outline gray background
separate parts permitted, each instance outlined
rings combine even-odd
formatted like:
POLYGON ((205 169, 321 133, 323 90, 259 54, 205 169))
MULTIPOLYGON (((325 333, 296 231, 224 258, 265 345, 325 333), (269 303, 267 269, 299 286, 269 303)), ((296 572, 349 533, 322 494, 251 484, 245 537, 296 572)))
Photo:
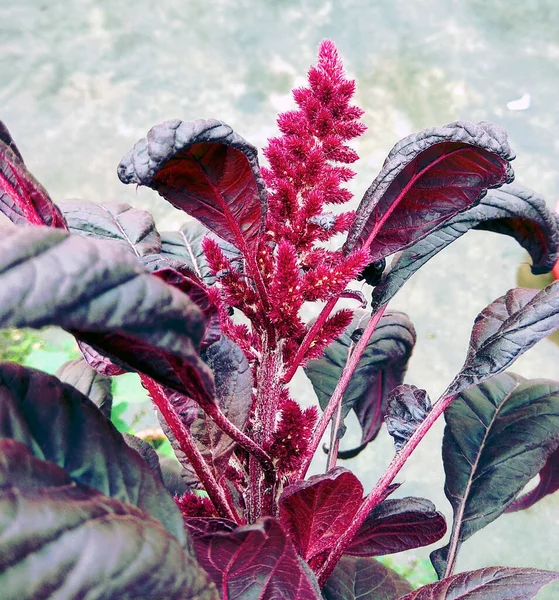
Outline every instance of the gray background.
MULTIPOLYGON (((557 95, 559 91, 559 4, 554 0, 396 0, 298 1, 226 0, 154 1, 82 0, 51 2, 45 0, 1 1, 0 6, 0 116, 11 130, 31 171, 47 188, 55 201, 75 196, 97 201, 122 201, 154 211, 161 229, 175 229, 185 219, 148 190, 122 186, 114 173, 121 156, 154 124, 172 118, 215 117, 224 120, 259 148, 276 132, 275 114, 291 107, 290 88, 301 83, 322 38, 335 40, 350 75, 358 80, 357 103, 366 110, 367 133, 355 144, 361 156, 352 188, 358 199, 375 176, 392 145, 407 133, 459 119, 489 120, 506 128, 518 157, 514 164, 518 183, 538 189, 553 207, 559 196, 557 95), (508 111, 507 103, 529 92, 532 102, 528 111, 508 111)), ((486 233, 472 232, 434 259, 414 277, 390 306, 407 311, 417 327, 418 339, 407 381, 425 388, 435 399, 462 364, 473 318, 488 303, 515 285, 516 268, 526 258, 514 241, 486 233)), ((458 571, 499 564, 559 569, 559 499, 557 495, 522 513, 504 516, 465 544, 458 564, 458 571)), ((402 473, 400 495, 425 495, 447 514, 450 509, 442 492, 441 425, 431 432, 402 473)), ((516 363, 514 370, 528 377, 558 378, 559 348, 545 340, 516 363)), ((383 434, 376 445, 349 464, 370 489, 392 455, 390 440, 383 434)), ((314 401, 313 392, 301 374, 294 380, 295 392, 303 402, 314 401)), ((540 598, 559 597, 550 587, 540 598)))

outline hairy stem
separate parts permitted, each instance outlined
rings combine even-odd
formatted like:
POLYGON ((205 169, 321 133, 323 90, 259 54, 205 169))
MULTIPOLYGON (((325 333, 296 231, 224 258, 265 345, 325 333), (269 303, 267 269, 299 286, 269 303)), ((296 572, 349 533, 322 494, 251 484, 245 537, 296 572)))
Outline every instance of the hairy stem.
MULTIPOLYGON (((328 454, 327 467, 326 472, 336 467, 340 441, 339 435, 338 435, 341 422, 342 406, 342 402, 339 402, 334 418, 332 422, 330 448, 328 454)), ((347 365, 354 348, 354 343, 351 341, 348 351, 346 362, 347 365)))
POLYGON ((201 482, 221 517, 230 519, 238 523, 240 519, 228 501, 224 491, 215 478, 205 462, 203 457, 194 442, 190 433, 169 402, 158 383, 141 374, 142 381, 173 434, 180 448, 184 453, 201 482))
POLYGON ((339 429, 341 421, 342 403, 340 402, 335 413, 332 423, 330 447, 329 450, 326 471, 327 472, 335 468, 337 460, 340 440, 338 436, 339 429))
POLYGON ((414 432, 406 444, 394 458, 373 489, 363 502, 353 521, 338 539, 317 575, 320 585, 324 585, 339 560, 370 512, 386 497, 386 493, 390 485, 415 449, 434 423, 444 412, 456 396, 450 395, 440 399, 434 406, 414 432))
POLYGON ((203 406, 206 413, 222 431, 254 457, 261 463, 265 471, 273 472, 274 468, 270 456, 264 451, 262 447, 240 430, 230 421, 226 417, 216 404, 203 406))
POLYGON ((334 391, 321 417, 314 430, 304 459, 298 474, 298 479, 303 479, 309 467, 313 457, 319 445, 323 435, 329 423, 341 402, 346 389, 359 361, 383 314, 386 308, 386 304, 372 315, 348 360, 334 391))
POLYGON ((291 365, 285 374, 282 379, 282 383, 286 384, 291 380, 302 362, 307 351, 324 323, 327 319, 337 303, 338 298, 337 297, 331 298, 323 308, 316 320, 306 334, 293 359, 291 365))

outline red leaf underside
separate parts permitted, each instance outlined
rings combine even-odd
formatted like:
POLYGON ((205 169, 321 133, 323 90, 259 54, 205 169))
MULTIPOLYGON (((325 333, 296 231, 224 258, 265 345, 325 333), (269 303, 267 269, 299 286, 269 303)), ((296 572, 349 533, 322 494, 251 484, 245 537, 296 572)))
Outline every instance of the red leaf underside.
POLYGON ((154 177, 151 186, 175 206, 196 218, 224 239, 242 250, 248 245, 255 252, 261 223, 261 201, 252 171, 246 157, 241 151, 221 143, 204 142, 196 144, 178 153, 165 163, 154 177))
POLYGON ((406 166, 390 186, 377 205, 361 235, 361 244, 366 247, 370 245, 371 262, 378 260, 417 241, 438 225, 458 213, 474 205, 481 198, 484 189, 505 183, 508 176, 507 161, 483 149, 459 142, 446 142, 433 145, 406 166))

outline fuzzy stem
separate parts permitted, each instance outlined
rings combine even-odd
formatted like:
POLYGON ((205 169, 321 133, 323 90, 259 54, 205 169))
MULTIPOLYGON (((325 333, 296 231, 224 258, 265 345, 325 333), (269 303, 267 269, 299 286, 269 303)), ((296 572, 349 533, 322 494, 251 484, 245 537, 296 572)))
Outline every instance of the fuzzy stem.
POLYGON ((221 517, 231 519, 239 524, 240 518, 230 505, 222 488, 217 481, 206 464, 203 457, 195 444, 189 431, 175 411, 158 384, 146 376, 140 375, 142 381, 173 434, 180 448, 184 453, 201 482, 221 517))
POLYGON ((390 485, 410 456, 434 423, 444 412, 456 396, 450 395, 442 398, 438 401, 417 428, 402 449, 396 455, 373 489, 363 502, 353 521, 338 539, 317 575, 321 586, 325 583, 339 560, 362 524, 371 511, 386 497, 386 493, 390 485))
POLYGON ((316 320, 306 334, 293 359, 291 365, 285 374, 282 379, 282 383, 286 384, 292 379, 303 359, 313 340, 315 339, 318 332, 333 310, 338 299, 338 297, 334 297, 329 300, 320 313, 316 320))
POLYGON ((340 440, 338 436, 338 433, 341 421, 342 404, 341 401, 338 405, 334 418, 332 422, 331 437, 330 448, 328 453, 328 457, 326 471, 327 472, 336 467, 337 460, 340 440))
MULTIPOLYGON (((342 402, 339 402, 334 419, 332 422, 331 435, 330 447, 328 455, 327 466, 326 472, 336 467, 340 441, 338 434, 341 421, 342 407, 342 402)), ((346 362, 346 366, 348 363, 351 355, 354 349, 355 344, 351 342, 349 347, 346 362)))
POLYGON ((308 469, 325 431, 336 410, 341 403, 345 391, 362 355, 380 320, 386 308, 384 304, 377 312, 373 314, 366 326, 361 337, 357 343, 343 370, 337 385, 321 417, 314 430, 304 459, 298 474, 298 480, 303 479, 308 469))
POLYGON ((216 404, 210 404, 203 407, 205 412, 215 423, 221 430, 250 454, 254 456, 262 465, 265 471, 273 472, 275 470, 270 457, 263 449, 263 448, 240 430, 232 423, 226 417, 216 404))

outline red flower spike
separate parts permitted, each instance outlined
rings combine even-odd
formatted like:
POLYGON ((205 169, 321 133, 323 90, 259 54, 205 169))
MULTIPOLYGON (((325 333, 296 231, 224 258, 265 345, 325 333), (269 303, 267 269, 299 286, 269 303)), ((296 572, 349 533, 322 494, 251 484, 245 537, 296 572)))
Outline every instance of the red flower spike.
POLYGON ((302 411, 299 405, 289 397, 283 404, 281 411, 281 418, 270 451, 272 457, 280 475, 286 475, 297 470, 302 459, 305 455, 309 440, 318 417, 318 409, 314 406, 302 411))
POLYGON ((287 240, 281 240, 277 251, 276 266, 270 286, 270 300, 272 304, 272 309, 270 315, 280 333, 280 337, 286 338, 295 333, 301 328, 301 324, 298 313, 303 301, 301 293, 301 284, 299 276, 299 267, 295 249, 287 240))
POLYGON ((325 349, 336 339, 341 335, 350 324, 353 318, 353 311, 349 309, 342 309, 336 313, 326 321, 309 347, 300 366, 304 366, 307 361, 320 358, 323 354, 325 349))
POLYGON ((188 492, 179 498, 175 497, 175 501, 181 512, 184 519, 195 517, 219 517, 212 502, 208 497, 203 497, 193 493, 188 492))
POLYGON ((304 281, 303 296, 306 301, 326 300, 342 292, 350 281, 356 278, 356 277, 370 261, 368 251, 364 252, 361 250, 353 253, 342 260, 338 264, 333 267, 320 265, 306 275, 304 281))
POLYGON ((364 133, 365 126, 357 121, 363 111, 349 104, 355 89, 355 83, 346 79, 341 61, 333 43, 327 40, 320 46, 317 66, 310 69, 308 75, 309 87, 294 90, 293 95, 299 109, 278 116, 278 125, 283 136, 271 139, 265 153, 270 165, 269 169, 264 171, 264 178, 270 190, 270 208, 268 216, 268 230, 277 240, 281 238, 288 239, 299 253, 310 250, 315 242, 328 240, 338 232, 346 229, 325 230, 308 223, 309 219, 321 216, 325 204, 347 202, 352 196, 349 191, 341 188, 341 184, 353 178, 353 171, 336 163, 351 163, 358 159, 356 152, 344 143, 364 133))

